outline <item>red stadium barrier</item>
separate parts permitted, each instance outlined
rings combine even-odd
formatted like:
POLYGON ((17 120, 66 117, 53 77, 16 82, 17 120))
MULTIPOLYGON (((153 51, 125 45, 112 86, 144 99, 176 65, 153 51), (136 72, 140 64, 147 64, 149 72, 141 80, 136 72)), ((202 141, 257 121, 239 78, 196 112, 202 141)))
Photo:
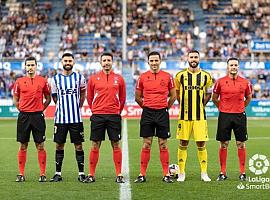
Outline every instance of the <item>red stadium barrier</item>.
MULTIPOLYGON (((140 118, 142 111, 142 109, 137 105, 126 105, 123 110, 121 116, 127 118, 132 118, 137 119, 135 118, 140 118)), ((48 118, 52 118, 54 117, 55 107, 54 105, 49 105, 45 112, 45 116, 48 118)), ((89 107, 85 105, 86 106, 83 106, 81 110, 83 119, 84 118, 88 118, 92 115, 91 111, 89 107)), ((178 117, 178 113, 179 111, 178 106, 173 106, 169 111, 171 119, 172 118, 176 118, 178 117)))

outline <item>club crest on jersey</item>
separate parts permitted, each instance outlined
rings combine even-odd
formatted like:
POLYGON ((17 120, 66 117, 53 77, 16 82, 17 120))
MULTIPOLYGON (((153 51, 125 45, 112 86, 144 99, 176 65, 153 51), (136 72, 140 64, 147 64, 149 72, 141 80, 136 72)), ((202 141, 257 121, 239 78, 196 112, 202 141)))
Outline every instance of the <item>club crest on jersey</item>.
POLYGON ((114 85, 118 85, 118 77, 114 77, 114 85))
POLYGON ((160 86, 166 86, 166 84, 164 80, 162 79, 160 82, 160 86))

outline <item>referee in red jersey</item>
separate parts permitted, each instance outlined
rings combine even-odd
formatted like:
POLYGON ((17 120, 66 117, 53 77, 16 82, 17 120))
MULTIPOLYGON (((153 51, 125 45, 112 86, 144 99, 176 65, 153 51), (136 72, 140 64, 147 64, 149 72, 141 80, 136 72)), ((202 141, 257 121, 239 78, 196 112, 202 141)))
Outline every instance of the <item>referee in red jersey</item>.
POLYGON ((173 104, 176 99, 176 93, 175 88, 174 81, 171 75, 164 71, 160 70, 161 58, 160 54, 157 52, 151 52, 148 56, 148 63, 151 69, 140 75, 137 81, 136 85, 135 100, 143 110, 141 117, 140 126, 140 137, 143 137, 143 144, 141 152, 140 173, 138 177, 135 181, 135 183, 141 183, 146 181, 146 172, 149 160, 150 160, 150 152, 153 139, 153 135, 154 136, 158 137, 158 141, 160 152, 160 159, 163 170, 163 181, 167 183, 172 183, 173 181, 168 172, 169 160, 169 153, 168 149, 167 140, 170 136, 169 109, 173 104))
POLYGON ((247 131, 247 119, 245 111, 245 107, 250 103, 252 96, 252 87, 249 81, 243 78, 238 75, 239 65, 239 60, 236 58, 229 58, 227 62, 227 75, 217 80, 214 86, 213 95, 212 99, 214 103, 218 108, 220 113, 219 112, 216 140, 220 141, 219 158, 220 161, 221 171, 216 181, 223 181, 227 179, 226 170, 227 150, 229 142, 231 139, 231 131, 233 130, 235 135, 239 161, 240 173, 239 179, 242 181, 246 180, 245 168, 246 154, 246 149, 245 142, 248 138, 247 131))
POLYGON ((103 69, 98 73, 94 75, 90 76, 88 83, 87 92, 87 101, 92 112, 91 121, 91 134, 90 139, 92 142, 89 155, 89 174, 84 181, 86 183, 90 183, 95 182, 95 172, 99 157, 99 151, 101 144, 105 139, 106 130, 113 149, 113 158, 115 167, 116 179, 115 181, 118 183, 125 183, 121 172, 122 164, 122 152, 120 147, 121 133, 121 113, 124 107, 126 99, 126 88, 124 80, 121 75, 114 73, 112 69, 113 59, 113 55, 110 53, 103 53, 100 58, 100 63, 103 69))
POLYGON ((50 94, 50 89, 46 79, 40 76, 36 75, 37 63, 36 59, 33 57, 29 57, 25 59, 25 64, 26 76, 18 79, 17 80, 14 86, 14 91, 13 100, 15 105, 19 111, 17 123, 17 141, 20 142, 20 147, 18 153, 18 157, 19 175, 17 175, 16 182, 25 182, 25 177, 24 175, 27 152, 28 143, 30 139, 30 132, 32 131, 33 136, 37 151, 38 151, 38 160, 40 168, 40 175, 39 182, 45 182, 46 180, 45 171, 46 173, 46 152, 44 146, 46 125, 43 112, 47 107, 50 103, 51 99, 50 94), (43 103, 43 97, 45 97, 45 101, 43 103))

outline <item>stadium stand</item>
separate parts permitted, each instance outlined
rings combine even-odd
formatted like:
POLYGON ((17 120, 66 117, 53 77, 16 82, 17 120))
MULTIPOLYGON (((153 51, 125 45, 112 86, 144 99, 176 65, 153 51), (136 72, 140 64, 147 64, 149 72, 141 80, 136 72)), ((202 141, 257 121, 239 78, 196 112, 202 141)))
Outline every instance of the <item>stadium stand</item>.
POLYGON ((17 59, 23 59, 26 55, 31 55, 35 56, 39 61, 44 54, 44 49, 43 45, 46 40, 46 32, 48 28, 48 15, 50 12, 52 4, 51 2, 44 1, 40 2, 18 1, 8 1, 3 5, 1 2, 1 26, 0 30, 1 34, 0 42, 1 58, 10 59, 12 58, 17 59))
POLYGON ((89 58, 87 57, 96 58, 103 52, 106 51, 112 51, 116 57, 121 55, 121 38, 122 28, 121 5, 117 0, 108 1, 104 0, 96 1, 87 0, 85 1, 66 1, 66 5, 65 10, 63 16, 63 24, 60 47, 60 51, 71 50, 76 52, 76 58, 84 60, 89 58))
POLYGON ((128 2, 128 12, 127 16, 128 20, 128 36, 127 40, 128 46, 128 60, 137 59, 145 59, 146 56, 151 49, 155 49, 159 51, 164 58, 177 57, 184 55, 186 52, 194 47, 194 43, 193 39, 192 30, 194 23, 194 14, 188 7, 188 1, 164 1, 160 0, 152 1, 146 1, 137 0, 128 2))
MULTIPOLYGON (((262 0, 256 1, 238 1, 234 0, 230 1, 222 0, 218 1, 202 1, 202 8, 204 11, 207 27, 207 37, 206 58, 212 59, 213 58, 220 58, 222 59, 230 57, 237 57, 241 59, 250 59, 251 55, 249 47, 249 42, 256 39, 265 40, 270 40, 269 23, 266 22, 270 20, 270 13, 269 9, 270 5, 269 1, 262 0), (208 2, 214 2, 209 7, 208 2)), ((270 53, 266 54, 255 54, 262 60, 270 57, 270 53)))

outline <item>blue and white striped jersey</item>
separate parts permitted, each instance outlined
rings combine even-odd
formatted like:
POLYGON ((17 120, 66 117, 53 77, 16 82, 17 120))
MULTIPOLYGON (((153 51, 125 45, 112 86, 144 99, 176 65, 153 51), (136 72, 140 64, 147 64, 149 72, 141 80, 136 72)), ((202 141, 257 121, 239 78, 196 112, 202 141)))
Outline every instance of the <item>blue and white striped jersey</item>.
POLYGON ((83 75, 82 75, 78 73, 74 72, 68 76, 62 75, 63 74, 58 74, 53 77, 51 81, 51 88, 52 96, 57 94, 57 100, 55 114, 54 122, 57 123, 63 124, 72 123, 77 123, 82 122, 80 106, 80 89, 86 89, 86 81, 83 75))

